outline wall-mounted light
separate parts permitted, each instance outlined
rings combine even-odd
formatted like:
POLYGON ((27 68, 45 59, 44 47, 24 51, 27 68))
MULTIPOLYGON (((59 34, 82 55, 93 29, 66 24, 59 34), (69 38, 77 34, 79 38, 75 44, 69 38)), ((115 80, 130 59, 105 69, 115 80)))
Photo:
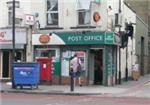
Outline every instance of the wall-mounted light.
POLYGON ((39 17, 39 13, 37 12, 33 15, 37 18, 39 17))

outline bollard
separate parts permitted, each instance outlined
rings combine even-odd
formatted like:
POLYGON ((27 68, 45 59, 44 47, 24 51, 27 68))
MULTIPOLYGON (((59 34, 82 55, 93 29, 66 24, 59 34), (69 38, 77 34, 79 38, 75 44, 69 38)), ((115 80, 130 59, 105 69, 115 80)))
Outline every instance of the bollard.
POLYGON ((70 91, 74 91, 74 80, 73 71, 70 71, 70 78, 71 76, 70 83, 70 91))

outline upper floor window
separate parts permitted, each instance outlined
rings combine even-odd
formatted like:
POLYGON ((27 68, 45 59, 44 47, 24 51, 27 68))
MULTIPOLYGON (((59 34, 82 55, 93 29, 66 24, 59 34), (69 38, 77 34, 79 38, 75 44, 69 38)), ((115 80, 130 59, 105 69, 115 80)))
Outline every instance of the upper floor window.
POLYGON ((78 13, 78 24, 81 25, 89 25, 90 23, 90 11, 88 10, 79 10, 78 13))
MULTIPOLYGON (((13 5, 12 1, 8 1, 10 2, 7 2, 8 10, 8 24, 11 25, 12 25, 13 9, 13 5)), ((15 23, 16 25, 20 25, 22 21, 22 19, 20 18, 15 17, 15 23)), ((16 10, 20 8, 20 2, 19 1, 15 1, 15 10, 18 11, 16 10)))
POLYGON ((91 13, 90 8, 90 4, 91 0, 77 0, 77 6, 78 20, 78 25, 88 25, 91 23, 91 19, 90 16, 91 18, 90 13, 91 13))
POLYGON ((46 14, 47 20, 47 25, 58 25, 58 0, 47 0, 47 10, 46 14))

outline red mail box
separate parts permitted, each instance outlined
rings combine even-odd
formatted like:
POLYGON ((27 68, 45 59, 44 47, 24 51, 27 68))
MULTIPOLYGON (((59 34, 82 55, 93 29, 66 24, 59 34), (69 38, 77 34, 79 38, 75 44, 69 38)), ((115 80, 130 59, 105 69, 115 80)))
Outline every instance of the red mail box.
POLYGON ((38 60, 36 61, 40 63, 40 80, 43 81, 43 80, 46 81, 51 81, 52 79, 52 68, 51 70, 52 66, 51 68, 52 63, 52 59, 47 57, 42 57, 35 59, 38 60))

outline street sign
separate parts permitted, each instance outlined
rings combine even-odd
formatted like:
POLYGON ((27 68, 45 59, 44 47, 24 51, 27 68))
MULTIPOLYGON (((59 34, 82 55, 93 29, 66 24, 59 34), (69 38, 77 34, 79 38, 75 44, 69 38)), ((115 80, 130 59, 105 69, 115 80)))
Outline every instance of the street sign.
POLYGON ((34 15, 29 14, 25 14, 25 24, 28 25, 34 25, 35 21, 35 19, 34 15))

